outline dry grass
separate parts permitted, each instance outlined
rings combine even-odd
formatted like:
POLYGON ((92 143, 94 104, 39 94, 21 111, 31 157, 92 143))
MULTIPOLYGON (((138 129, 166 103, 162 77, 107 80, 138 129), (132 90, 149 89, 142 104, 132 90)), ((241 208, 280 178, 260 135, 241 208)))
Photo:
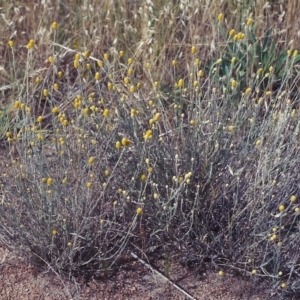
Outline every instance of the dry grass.
POLYGON ((125 1, 82 4, 72 1, 65 5, 59 1, 55 4, 3 4, 1 80, 1 134, 10 150, 11 157, 4 175, 0 233, 2 242, 23 251, 59 272, 72 276, 97 271, 106 272, 114 267, 128 249, 139 249, 144 256, 152 249, 164 253, 167 261, 168 253, 176 253, 187 263, 208 264, 216 270, 236 270, 242 274, 252 275, 253 280, 264 277, 280 294, 299 293, 300 286, 297 250, 299 179, 298 64, 300 57, 294 46, 298 43, 297 28, 292 17, 297 5, 294 1, 275 1, 271 6, 260 2, 211 1, 200 5, 198 0, 187 3, 172 1, 125 1))

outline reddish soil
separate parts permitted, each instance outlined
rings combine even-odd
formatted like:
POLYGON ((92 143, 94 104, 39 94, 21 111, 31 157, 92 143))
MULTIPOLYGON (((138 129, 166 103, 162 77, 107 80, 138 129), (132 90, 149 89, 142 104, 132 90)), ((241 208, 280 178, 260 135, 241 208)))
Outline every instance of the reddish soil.
MULTIPOLYGON (((106 279, 102 278, 92 279, 88 283, 69 282, 60 278, 52 272, 48 271, 38 271, 33 265, 26 263, 24 259, 15 255, 4 247, 0 247, 0 299, 5 300, 15 300, 13 299, 32 300, 42 299, 49 300, 71 299, 102 300, 108 300, 112 299, 121 300, 165 300, 169 299, 176 300, 193 299, 202 300, 230 299, 235 300, 239 299, 260 300, 273 300, 282 299, 277 295, 272 294, 269 290, 257 287, 253 283, 251 279, 243 278, 229 274, 225 274, 222 278, 212 271, 206 271, 200 274, 194 270, 191 270, 173 262, 170 267, 170 279, 183 290, 181 291, 164 279, 156 272, 151 270, 143 264, 135 260, 120 267, 117 273, 106 279)), ((164 272, 164 261, 157 261, 155 269, 164 272)))

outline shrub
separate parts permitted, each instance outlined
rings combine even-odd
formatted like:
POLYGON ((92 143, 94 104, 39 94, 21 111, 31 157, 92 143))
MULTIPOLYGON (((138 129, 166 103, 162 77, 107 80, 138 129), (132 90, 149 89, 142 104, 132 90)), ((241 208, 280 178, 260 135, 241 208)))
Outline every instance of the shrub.
MULTIPOLYGON (((26 68, 21 72, 23 85, 18 87, 18 99, 2 110, 3 131, 10 153, 7 169, 3 176, 5 181, 1 209, 0 237, 3 243, 20 250, 61 273, 76 274, 109 270, 120 261, 127 250, 138 249, 145 255, 152 249, 180 256, 186 265, 195 262, 225 269, 232 269, 255 278, 267 278, 273 287, 290 292, 299 292, 297 245, 299 241, 297 224, 299 216, 298 155, 299 116, 296 86, 299 56, 295 50, 283 49, 277 52, 270 30, 261 38, 256 37, 252 21, 248 18, 245 35, 235 39, 233 32, 219 36, 218 54, 206 63, 198 59, 199 48, 192 45, 183 60, 188 63, 185 69, 179 57, 172 57, 166 67, 169 77, 164 83, 155 77, 154 65, 117 48, 94 57, 89 51, 80 52, 53 41, 44 68, 34 69, 36 54, 34 41, 28 41, 26 68)), ((222 32, 224 15, 215 18, 218 30, 222 32)), ((52 30, 57 30, 57 24, 52 25, 52 30)), ((16 66, 14 59, 11 65, 16 66)))

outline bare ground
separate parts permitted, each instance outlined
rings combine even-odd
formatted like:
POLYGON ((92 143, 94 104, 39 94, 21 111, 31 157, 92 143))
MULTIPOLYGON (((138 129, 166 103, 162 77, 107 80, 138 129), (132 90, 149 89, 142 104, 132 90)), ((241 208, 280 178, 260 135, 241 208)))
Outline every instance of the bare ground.
MULTIPOLYGON (((255 286, 252 279, 242 278, 235 275, 227 274, 222 278, 212 271, 207 271, 200 273, 182 266, 172 261, 170 268, 170 278, 172 282, 176 284, 176 287, 166 280, 160 275, 143 264, 136 260, 122 265, 117 273, 107 278, 94 278, 85 283, 69 282, 60 278, 55 273, 48 271, 40 271, 20 257, 18 257, 4 247, 0 247, 0 299, 5 300, 15 300, 13 299, 32 300, 42 299, 49 300, 72 299, 101 300, 112 299, 123 300, 127 299, 134 300, 163 300, 167 299, 178 300, 192 299, 203 300, 215 300, 219 299, 232 300, 242 299, 257 300, 273 300, 282 299, 277 295, 273 294, 266 288, 255 286)), ((160 260, 155 263, 155 269, 160 271, 162 275, 164 272, 164 261, 160 260)))

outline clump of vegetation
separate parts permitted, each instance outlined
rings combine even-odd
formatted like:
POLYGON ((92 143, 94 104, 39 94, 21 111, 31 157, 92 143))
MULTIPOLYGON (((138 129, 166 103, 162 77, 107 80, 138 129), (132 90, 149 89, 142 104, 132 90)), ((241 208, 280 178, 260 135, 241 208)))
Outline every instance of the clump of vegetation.
MULTIPOLYGON (((127 250, 134 249, 144 255, 154 250, 168 257, 170 253, 181 258, 184 264, 210 264, 222 276, 233 269, 254 280, 262 278, 269 280, 273 288, 283 293, 300 293, 298 248, 299 194, 299 143, 298 64, 300 56, 287 42, 277 47, 278 39, 271 30, 260 25, 258 16, 250 16, 251 8, 236 8, 241 19, 238 28, 229 28, 226 22, 235 24, 237 16, 218 12, 205 6, 195 13, 195 4, 146 2, 139 8, 132 3, 126 8, 127 20, 123 18, 125 1, 96 17, 89 6, 66 20, 44 24, 22 45, 14 34, 8 38, 5 47, 5 67, 7 74, 2 91, 4 98, 1 113, 1 133, 10 153, 3 175, 0 232, 1 242, 20 251, 61 273, 76 275, 109 270, 119 263, 127 250), (202 37, 213 42, 211 48, 197 35, 208 25, 212 36, 202 37), (198 14, 212 20, 209 25, 192 21, 198 14), (100 21, 106 24, 102 29, 95 26, 100 21), (106 33, 98 37, 104 27, 106 33)), ((72 12, 72 4, 60 8, 72 12)))

